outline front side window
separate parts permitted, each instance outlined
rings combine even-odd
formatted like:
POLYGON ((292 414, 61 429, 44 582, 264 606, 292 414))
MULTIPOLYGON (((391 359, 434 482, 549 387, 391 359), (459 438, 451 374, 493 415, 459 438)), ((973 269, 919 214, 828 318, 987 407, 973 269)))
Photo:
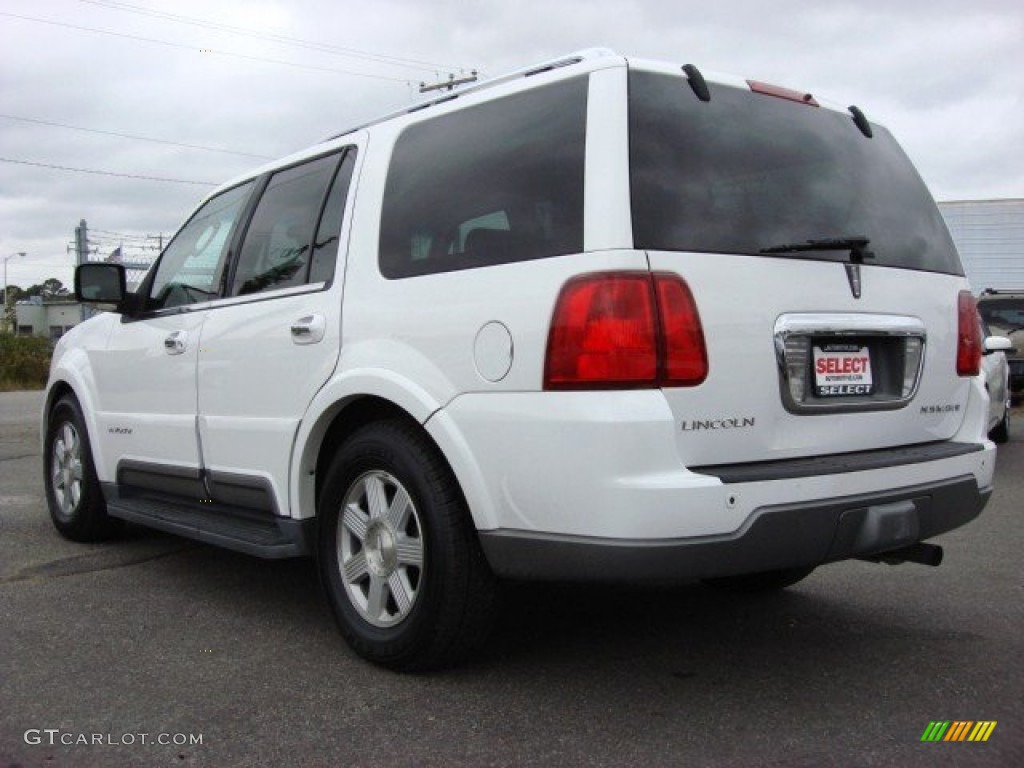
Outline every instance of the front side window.
POLYGON ((252 190, 254 182, 249 182, 225 192, 210 200, 200 208, 172 240, 162 254, 152 283, 146 308, 152 310, 168 308, 210 300, 218 295, 221 278, 225 265, 227 251, 241 211, 252 190))
POLYGON ((243 242, 231 284, 230 296, 244 295, 305 284, 308 276, 314 233, 328 188, 339 160, 338 153, 277 172, 271 178, 254 212, 243 242))
POLYGON ((588 78, 579 77, 487 102, 413 125, 400 134, 394 149, 384 193, 380 239, 380 270, 385 277, 398 278, 576 253, 583 249, 583 205, 585 140, 588 78))

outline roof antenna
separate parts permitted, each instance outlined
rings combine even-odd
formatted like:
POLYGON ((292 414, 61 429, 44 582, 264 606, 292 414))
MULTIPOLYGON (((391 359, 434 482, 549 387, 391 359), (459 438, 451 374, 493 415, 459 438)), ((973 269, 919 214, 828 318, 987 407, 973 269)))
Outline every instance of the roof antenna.
POLYGON ((683 72, 687 75, 689 84, 691 88, 700 101, 706 102, 710 101, 710 93, 706 82, 703 76, 697 67, 691 64, 687 64, 682 67, 683 72))

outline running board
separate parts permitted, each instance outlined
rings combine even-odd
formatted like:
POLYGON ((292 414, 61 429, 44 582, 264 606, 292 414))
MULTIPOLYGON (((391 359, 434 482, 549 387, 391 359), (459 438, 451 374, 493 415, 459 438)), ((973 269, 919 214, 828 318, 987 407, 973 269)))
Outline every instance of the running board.
POLYGON ((105 483, 103 489, 109 515, 144 526, 262 558, 279 559, 310 555, 309 536, 312 520, 302 521, 279 517, 272 514, 206 501, 191 501, 105 483))

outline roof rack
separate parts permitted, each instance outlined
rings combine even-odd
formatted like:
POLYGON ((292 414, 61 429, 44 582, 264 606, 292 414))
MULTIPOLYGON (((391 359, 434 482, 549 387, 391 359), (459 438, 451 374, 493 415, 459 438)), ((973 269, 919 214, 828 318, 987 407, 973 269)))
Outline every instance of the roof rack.
POLYGON ((418 102, 408 107, 388 113, 369 121, 324 138, 319 143, 324 143, 380 123, 451 101, 463 95, 487 89, 522 78, 533 76, 594 59, 618 56, 615 52, 606 48, 591 48, 576 52, 479 82, 463 89, 440 96, 418 102))

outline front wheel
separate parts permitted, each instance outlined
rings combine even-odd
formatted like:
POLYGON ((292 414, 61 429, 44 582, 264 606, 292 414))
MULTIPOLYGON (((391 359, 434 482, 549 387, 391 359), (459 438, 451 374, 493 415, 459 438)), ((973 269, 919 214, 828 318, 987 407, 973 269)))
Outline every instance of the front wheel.
POLYGON ((110 538, 122 529, 122 522, 107 515, 106 506, 92 460, 89 438, 81 408, 74 396, 66 395, 58 400, 51 411, 47 425, 44 461, 44 481, 47 503, 53 524, 64 537, 78 542, 91 542, 110 538))
POLYGON ((495 601, 495 581, 484 558, 459 486, 440 452, 418 426, 398 419, 367 425, 346 441, 328 469, 318 503, 320 522, 318 554, 321 581, 339 629, 354 650, 368 660, 400 671, 419 671, 451 665, 482 643, 490 627, 495 601))

